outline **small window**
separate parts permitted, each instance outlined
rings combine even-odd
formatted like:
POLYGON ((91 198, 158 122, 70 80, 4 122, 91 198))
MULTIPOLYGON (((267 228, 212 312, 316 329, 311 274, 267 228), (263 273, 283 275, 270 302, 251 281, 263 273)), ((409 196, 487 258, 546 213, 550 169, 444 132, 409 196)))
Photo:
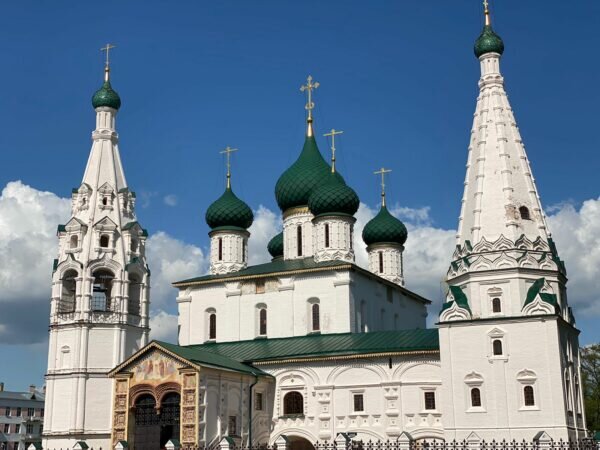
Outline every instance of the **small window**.
POLYGON ((284 397, 284 415, 299 415, 303 414, 303 396, 298 392, 294 391, 287 393, 284 397))
POLYGON ((247 240, 245 239, 243 239, 242 244, 242 262, 245 262, 246 260, 246 254, 247 240))
POLYGON ((264 408, 263 403, 263 393, 259 392, 256 392, 255 395, 255 410, 259 411, 263 411, 264 408))
POLYGON ((474 388, 472 389, 471 390, 471 406, 474 407, 481 407, 482 403, 481 402, 481 393, 479 388, 474 388))
POLYGON ((218 238, 218 260, 221 261, 222 261, 223 257, 223 245, 222 238, 218 238))
POLYGON ((78 236, 76 235, 72 235, 70 239, 70 248, 74 249, 78 247, 78 236))
POLYGON ((301 256, 303 255, 302 244, 303 244, 302 239, 302 228, 303 227, 299 226, 297 228, 297 256, 301 256))
POLYGON ((502 341, 498 339, 497 339, 493 341, 493 355, 498 356, 503 354, 502 341))
POLYGON ((519 212, 522 220, 531 220, 531 218, 530 213, 528 208, 524 206, 522 206, 519 208, 519 212))
POLYGON ((40 411, 40 416, 43 417, 44 417, 44 411, 45 411, 43 407, 40 411))
POLYGON ((26 433, 29 434, 33 434, 33 424, 27 424, 26 427, 26 433))
POLYGON ((378 251, 379 267, 379 273, 383 273, 384 269, 383 253, 380 251, 379 253, 378 251))
POLYGON ((350 237, 349 242, 350 250, 354 249, 353 248, 353 231, 351 228, 350 233, 350 237))
POLYGON ((435 392, 431 391, 429 391, 424 393, 425 409, 426 410, 436 410, 435 392))
POLYGON ((6 407, 6 411, 5 415, 9 417, 11 416, 11 409, 10 407, 6 407))
POLYGON ((524 398, 524 402, 525 406, 535 406, 535 404, 534 391, 532 386, 525 386, 523 389, 524 398))
POLYGON ((18 434, 22 433, 21 432, 21 424, 16 424, 15 427, 15 432, 18 434))
POLYGON ((109 236, 107 235, 102 235, 100 238, 100 247, 105 248, 109 247, 109 236))
POLYGON ((492 309, 493 313, 501 313, 502 309, 501 306, 501 302, 500 298, 493 298, 492 303, 492 309))
POLYGON ((21 417, 22 413, 22 409, 21 407, 17 407, 16 410, 16 415, 17 417, 21 417))
POLYGON ((228 435, 231 436, 238 436, 237 421, 237 416, 229 416, 228 423, 228 435))
POLYGON ((107 197, 103 197, 102 202, 102 203, 105 207, 108 203, 108 199, 107 197))
POLYGON ((330 247, 330 233, 329 224, 325 224, 324 231, 325 229, 325 247, 328 248, 330 247))
POLYGON ((27 412, 27 416, 29 417, 33 417, 34 415, 34 408, 28 408, 27 412))
POLYGON ((320 306, 318 303, 314 303, 311 308, 312 318, 312 331, 319 331, 320 329, 320 306))
POLYGON ((216 339, 216 313, 212 313, 210 314, 209 315, 209 330, 208 337, 211 341, 212 340, 216 339))
POLYGON ((264 336, 268 335, 267 334, 267 309, 263 308, 259 310, 259 335, 264 336))
POLYGON ((363 394, 354 394, 353 399, 354 412, 363 412, 364 410, 364 399, 363 394))
POLYGON ((138 248, 138 243, 137 239, 133 238, 131 240, 130 250, 134 253, 137 252, 138 248))
POLYGON ((8 424, 4 424, 4 433, 6 434, 10 433, 10 425, 8 424))

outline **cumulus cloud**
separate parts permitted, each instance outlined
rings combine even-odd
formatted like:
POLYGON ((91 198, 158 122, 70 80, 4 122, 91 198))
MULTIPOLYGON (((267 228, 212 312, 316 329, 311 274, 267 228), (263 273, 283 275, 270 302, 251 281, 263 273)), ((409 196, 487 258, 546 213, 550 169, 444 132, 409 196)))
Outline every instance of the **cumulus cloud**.
POLYGON ((150 319, 150 326, 151 330, 150 335, 150 339, 159 340, 173 343, 177 343, 178 338, 177 334, 178 328, 178 320, 176 314, 170 314, 161 310, 154 314, 150 319))
POLYGON ((172 194, 169 194, 163 197, 163 201, 167 206, 174 207, 177 205, 178 201, 178 199, 176 195, 172 194))
POLYGON ((281 230, 282 223, 280 215, 261 205, 255 213, 254 221, 249 230, 251 234, 249 241, 249 264, 252 265, 264 263, 270 261, 271 257, 267 250, 267 246, 272 237, 279 233, 281 230))

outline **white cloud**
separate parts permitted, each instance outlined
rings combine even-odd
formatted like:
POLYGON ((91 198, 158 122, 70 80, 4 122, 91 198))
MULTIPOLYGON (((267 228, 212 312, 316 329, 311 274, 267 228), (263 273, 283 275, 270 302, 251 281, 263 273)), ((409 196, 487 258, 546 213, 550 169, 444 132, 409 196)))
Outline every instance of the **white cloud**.
POLYGON ((267 245, 272 238, 281 231, 281 216, 263 206, 261 204, 255 214, 254 222, 248 231, 252 234, 249 240, 249 264, 252 265, 264 263, 270 261, 271 257, 267 249, 267 245))
POLYGON ((175 305, 176 289, 171 286, 172 282, 178 281, 188 278, 205 274, 208 268, 208 261, 203 252, 200 248, 172 237, 164 232, 160 231, 150 236, 147 242, 147 258, 151 271, 151 305, 153 309, 173 309, 175 305))
POLYGON ((150 326, 151 330, 150 335, 150 339, 164 341, 172 343, 177 343, 177 339, 178 319, 176 314, 170 314, 160 310, 150 318, 150 326))
POLYGON ((173 194, 169 194, 163 197, 163 201, 167 206, 174 207, 178 204, 178 199, 176 195, 173 194))

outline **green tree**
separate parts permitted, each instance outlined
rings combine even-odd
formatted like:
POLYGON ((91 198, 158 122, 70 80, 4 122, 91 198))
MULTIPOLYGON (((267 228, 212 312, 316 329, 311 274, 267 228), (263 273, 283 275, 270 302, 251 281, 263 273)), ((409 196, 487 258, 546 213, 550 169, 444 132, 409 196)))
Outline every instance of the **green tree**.
POLYGON ((583 381, 583 389, 585 408, 587 423, 587 428, 593 433, 600 431, 600 344, 594 344, 580 349, 581 359, 581 370, 583 381))

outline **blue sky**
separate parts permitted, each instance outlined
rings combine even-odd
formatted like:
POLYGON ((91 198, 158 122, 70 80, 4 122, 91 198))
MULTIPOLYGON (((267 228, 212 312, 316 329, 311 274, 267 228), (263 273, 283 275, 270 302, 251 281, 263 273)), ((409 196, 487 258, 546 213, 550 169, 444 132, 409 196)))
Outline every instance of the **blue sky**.
MULTIPOLYGON (((379 186, 371 172, 382 165, 394 169, 388 183, 390 200, 413 211, 428 208, 428 225, 448 231, 456 227, 479 69, 471 48, 482 27, 481 3, 477 0, 439 1, 237 1, 209 2, 122 1, 86 2, 10 2, 0 6, 0 41, 3 94, 0 101, 0 188, 17 179, 33 188, 65 197, 80 183, 90 147, 90 134, 95 122, 90 97, 101 84, 103 60, 99 48, 107 42, 114 43, 112 81, 123 102, 118 118, 121 153, 129 184, 139 195, 138 218, 151 233, 166 231, 173 238, 203 249, 208 243, 204 212, 209 203, 219 196, 224 186, 224 163, 219 151, 227 145, 239 148, 233 159, 234 189, 249 205, 277 211, 273 190, 278 177, 295 159, 303 144, 305 99, 298 89, 309 73, 322 84, 316 93, 315 123, 318 136, 333 127, 345 131, 338 143, 338 167, 366 204, 376 206, 379 186)), ((586 200, 598 198, 600 91, 594 87, 600 70, 596 54, 600 44, 600 3, 589 0, 574 2, 505 0, 492 2, 494 27, 507 45, 501 67, 545 207, 572 204, 577 211, 586 200)), ((21 388, 41 379, 46 353, 43 340, 34 346, 0 345, 0 353, 15 360, 13 368, 0 369, 0 377, 21 388)), ((600 338, 592 323, 598 318, 586 314, 587 320, 580 320, 585 343, 600 338)), ((328 145, 322 137, 319 146, 325 154, 328 145)), ((48 254, 48 270, 55 255, 48 254)))

